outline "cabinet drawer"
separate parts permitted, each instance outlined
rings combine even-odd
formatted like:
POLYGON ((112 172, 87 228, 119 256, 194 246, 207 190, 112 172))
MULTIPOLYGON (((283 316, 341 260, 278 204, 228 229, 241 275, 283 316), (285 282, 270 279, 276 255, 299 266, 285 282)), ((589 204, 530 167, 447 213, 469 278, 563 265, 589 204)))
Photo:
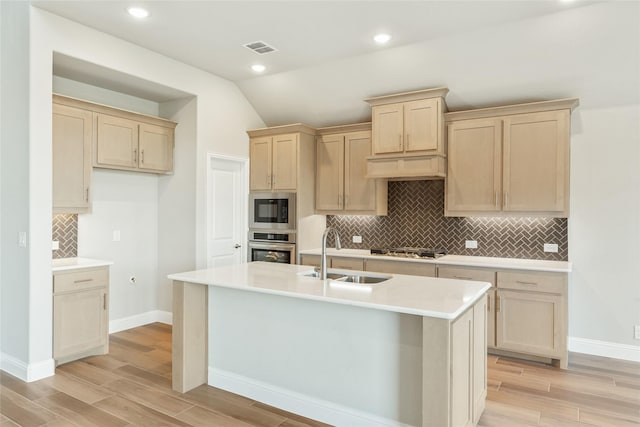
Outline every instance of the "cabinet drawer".
POLYGON ((385 273, 410 275, 432 277, 436 277, 436 269, 434 264, 420 262, 404 261, 381 260, 367 259, 366 262, 366 271, 385 273))
POLYGON ((443 278, 478 281, 491 283, 492 286, 495 286, 495 278, 496 272, 491 270, 483 270, 460 267, 438 266, 438 277, 443 278))
POLYGON ((566 294, 566 274, 538 272, 512 272, 502 271, 497 273, 497 284, 498 288, 531 291, 558 294, 566 294))
POLYGON ((321 260, 321 256, 317 255, 309 255, 303 254, 301 255, 300 256, 300 263, 301 265, 305 265, 317 267, 320 267, 321 260))
POLYGON ((331 257, 331 268, 338 269, 343 269, 356 270, 360 271, 364 270, 364 260, 361 258, 355 258, 335 257, 331 257))
POLYGON ((95 269, 82 269, 65 272, 58 272, 54 274, 53 281, 54 293, 71 291, 102 286, 107 286, 109 278, 108 272, 108 268, 97 268, 95 269))

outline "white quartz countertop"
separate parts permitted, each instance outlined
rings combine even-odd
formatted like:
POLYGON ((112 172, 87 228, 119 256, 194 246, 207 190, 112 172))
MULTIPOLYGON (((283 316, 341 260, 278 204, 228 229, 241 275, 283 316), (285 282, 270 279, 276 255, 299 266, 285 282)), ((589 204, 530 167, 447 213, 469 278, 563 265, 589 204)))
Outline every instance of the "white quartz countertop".
MULTIPOLYGON (((304 273, 313 271, 313 267, 297 265, 262 262, 252 262, 243 264, 174 274, 167 276, 171 280, 298 298, 363 307, 422 316, 450 319, 455 319, 484 295, 491 285, 483 282, 433 278, 393 274, 389 280, 380 283, 367 285, 353 284, 332 280, 322 281, 316 278, 306 277, 304 273)), ((345 271, 346 274, 354 274, 354 271, 345 271)), ((366 273, 372 276, 376 273, 366 273)))
POLYGON ((52 271, 54 272, 87 268, 90 268, 113 265, 112 261, 75 257, 73 258, 68 258, 52 259, 52 271))
MULTIPOLYGON (((572 268, 571 262, 563 261, 555 261, 511 258, 485 257, 454 255, 446 255, 436 259, 422 259, 395 257, 380 255, 372 255, 369 250, 351 249, 347 249, 337 250, 333 248, 327 250, 327 254, 331 256, 344 257, 352 257, 372 259, 381 259, 410 262, 429 263, 439 265, 455 265, 486 268, 509 269, 554 272, 562 272, 566 273, 571 272, 572 268)), ((301 255, 321 255, 321 248, 308 250, 299 251, 301 255)))

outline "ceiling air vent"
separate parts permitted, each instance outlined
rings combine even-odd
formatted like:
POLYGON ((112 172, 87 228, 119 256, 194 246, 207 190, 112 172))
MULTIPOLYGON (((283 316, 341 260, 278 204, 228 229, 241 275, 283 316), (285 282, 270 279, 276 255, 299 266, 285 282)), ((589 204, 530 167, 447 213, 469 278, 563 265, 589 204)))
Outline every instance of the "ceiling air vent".
POLYGON ((258 54, 262 55, 277 51, 277 49, 261 41, 254 41, 256 42, 251 42, 244 45, 243 46, 253 51, 258 54))

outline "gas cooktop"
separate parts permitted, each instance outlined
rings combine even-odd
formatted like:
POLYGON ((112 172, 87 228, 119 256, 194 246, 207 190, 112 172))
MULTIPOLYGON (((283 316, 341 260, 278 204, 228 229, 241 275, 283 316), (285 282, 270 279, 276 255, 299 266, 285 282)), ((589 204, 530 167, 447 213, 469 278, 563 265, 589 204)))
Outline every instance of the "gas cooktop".
POLYGON ((371 254, 409 258, 437 258, 446 255, 446 251, 443 249, 419 248, 415 247, 400 247, 398 248, 377 248, 371 249, 371 254))

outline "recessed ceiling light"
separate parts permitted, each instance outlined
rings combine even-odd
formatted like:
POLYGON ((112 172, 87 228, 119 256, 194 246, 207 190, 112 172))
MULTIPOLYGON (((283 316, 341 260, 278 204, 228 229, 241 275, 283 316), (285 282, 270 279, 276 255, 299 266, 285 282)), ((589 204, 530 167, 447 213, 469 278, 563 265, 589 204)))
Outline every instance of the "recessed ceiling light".
POLYGON ((390 34, 382 33, 374 36, 374 41, 379 44, 384 44, 388 42, 391 38, 390 34))
POLYGON ((253 71, 257 73, 261 73, 265 71, 266 67, 264 65, 260 64, 256 64, 251 67, 253 71))
POLYGON ((127 12, 132 16, 139 19, 143 19, 148 17, 149 16, 149 12, 145 9, 140 7, 131 7, 127 9, 127 12))

